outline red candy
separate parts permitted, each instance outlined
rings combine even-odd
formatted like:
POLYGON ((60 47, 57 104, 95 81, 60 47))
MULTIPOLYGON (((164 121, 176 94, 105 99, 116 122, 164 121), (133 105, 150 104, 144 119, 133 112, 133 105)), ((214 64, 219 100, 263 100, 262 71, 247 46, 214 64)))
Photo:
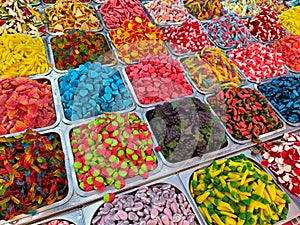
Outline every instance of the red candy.
POLYGON ((0 81, 0 118, 2 118, 0 128, 0 135, 22 131, 28 128, 32 129, 35 128, 47 127, 55 123, 56 119, 51 87, 47 81, 32 80, 26 77, 21 77, 17 78, 7 78, 0 81))
POLYGON ((151 104, 157 102, 163 101, 167 101, 170 99, 179 98, 190 95, 194 92, 193 91, 191 85, 187 83, 184 74, 184 69, 180 65, 180 64, 177 60, 170 57, 162 54, 157 56, 150 55, 142 59, 140 63, 129 66, 126 67, 126 72, 133 86, 135 92, 141 104, 151 104))
POLYGON ((184 54, 182 53, 192 52, 196 52, 200 51, 205 47, 209 48, 212 47, 212 43, 210 41, 207 37, 205 33, 201 28, 199 23, 195 20, 191 20, 189 19, 179 26, 170 26, 162 29, 163 34, 166 39, 170 44, 170 46, 175 53, 184 54))

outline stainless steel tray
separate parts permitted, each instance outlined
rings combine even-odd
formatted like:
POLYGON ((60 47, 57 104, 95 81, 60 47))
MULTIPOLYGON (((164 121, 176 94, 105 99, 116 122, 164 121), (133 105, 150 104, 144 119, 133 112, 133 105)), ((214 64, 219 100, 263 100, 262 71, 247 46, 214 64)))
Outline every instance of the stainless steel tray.
MULTIPOLYGON (((203 164, 199 164, 197 167, 187 170, 183 172, 179 173, 179 177, 188 194, 189 199, 193 199, 193 198, 189 190, 190 181, 191 175, 192 177, 193 172, 199 169, 203 169, 209 166, 213 161, 211 161, 203 164)), ((276 223, 277 225, 281 224, 285 221, 287 221, 299 215, 299 210, 293 201, 292 199, 289 205, 289 211, 287 217, 287 219, 283 221, 278 221, 280 222, 276 223)), ((196 204, 194 200, 190 202, 192 202, 192 206, 195 212, 197 212, 199 217, 201 218, 201 223, 203 224, 207 224, 202 214, 201 213, 198 209, 196 204)), ((250 151, 248 150, 243 152, 243 154, 245 154, 247 158, 253 162, 259 167, 264 170, 264 168, 259 165, 256 158, 252 157, 250 151)), ((236 153, 236 154, 226 156, 221 158, 230 158, 234 156, 240 155, 242 153, 236 153)), ((272 181, 280 188, 275 180, 272 181)), ((268 173, 269 172, 265 170, 265 172, 267 172, 268 173)), ((285 191, 281 189, 284 193, 285 191)))

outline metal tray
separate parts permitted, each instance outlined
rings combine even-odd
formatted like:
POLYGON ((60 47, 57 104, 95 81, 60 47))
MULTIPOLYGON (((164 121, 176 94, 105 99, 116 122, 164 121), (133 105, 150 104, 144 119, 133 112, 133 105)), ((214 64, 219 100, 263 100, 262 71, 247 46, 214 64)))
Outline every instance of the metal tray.
MULTIPOLYGON (((190 169, 183 172, 179 173, 179 177, 188 194, 189 199, 193 199, 193 198, 189 190, 189 186, 191 175, 192 177, 193 172, 199 169, 203 169, 209 166, 213 161, 212 161, 201 164, 195 168, 190 169)), ((289 210, 286 221, 295 217, 299 215, 299 210, 293 201, 292 199, 289 205, 289 210)), ((253 162, 256 166, 268 173, 257 161, 256 159, 252 157, 250 152, 249 150, 243 152, 249 160, 253 162)), ((199 217, 201 218, 201 223, 203 224, 207 224, 203 216, 199 210, 194 200, 190 202, 192 202, 192 206, 195 212, 197 212, 199 217)), ((240 155, 242 153, 236 153, 236 154, 226 156, 221 158, 230 158, 234 156, 240 155)), ((285 221, 278 221, 280 222, 276 223, 278 225, 283 223, 285 221)), ((280 188, 275 180, 272 181, 280 188)), ((282 188, 281 191, 285 192, 282 188)))
MULTIPOLYGON (((61 34, 59 35, 53 36, 49 36, 47 41, 49 50, 49 55, 50 61, 53 65, 53 70, 58 73, 68 73, 68 70, 61 70, 57 68, 56 69, 56 65, 52 48, 52 39, 59 36, 63 36, 61 34)), ((114 51, 111 46, 111 44, 104 32, 97 32, 89 31, 87 32, 91 32, 104 36, 106 42, 110 50, 100 56, 107 54, 108 53, 112 53, 113 58, 114 56, 115 63, 109 64, 104 64, 102 65, 108 66, 112 66, 116 65, 117 61, 117 57, 114 51)), ((73 68, 68 68, 71 69, 73 68)))
MULTIPOLYGON (((106 193, 118 191, 113 185, 107 186, 106 186, 104 191, 102 192, 96 191, 98 190, 86 191, 80 189, 77 178, 76 173, 74 169, 74 157, 70 141, 70 134, 73 129, 76 128, 80 127, 80 125, 85 124, 93 120, 86 120, 86 121, 74 124, 69 126, 63 131, 66 142, 67 149, 70 162, 70 165, 73 182, 75 192, 79 195, 83 197, 91 196, 97 194, 101 196, 102 196, 106 193)), ((149 178, 154 175, 161 171, 162 167, 163 167, 162 162, 162 161, 159 154, 155 151, 156 144, 152 136, 153 144, 153 151, 157 159, 157 167, 153 170, 149 172, 149 178)), ((146 182, 138 175, 131 178, 127 178, 125 179, 126 183, 125 187, 123 189, 130 188, 134 185, 139 185, 144 182, 146 182)), ((139 113, 135 112, 140 118, 142 120, 143 120, 142 116, 139 113)), ((121 189, 120 189, 121 192, 123 190, 121 189)))
MULTIPOLYGON (((58 127, 54 129, 48 129, 50 130, 39 132, 42 134, 48 134, 55 133, 59 135, 62 146, 62 149, 65 155, 64 162, 65 160, 65 166, 68 183, 68 192, 65 198, 59 201, 52 204, 41 207, 37 209, 37 213, 33 215, 27 214, 23 214, 16 216, 12 219, 8 221, 2 220, 0 221, 0 225, 19 224, 31 224, 32 221, 35 220, 45 217, 47 217, 52 214, 65 210, 66 207, 74 192, 70 169, 69 164, 70 166, 68 152, 66 147, 66 143, 64 139, 63 134, 58 127)), ((16 136, 25 132, 19 132, 12 135, 5 135, 5 137, 9 137, 16 136)))
MULTIPOLYGON (((192 158, 177 162, 170 162, 165 158, 161 152, 159 152, 159 154, 164 164, 169 167, 176 168, 177 172, 180 168, 183 168, 187 166, 210 160, 216 155, 218 155, 226 152, 230 150, 231 148, 231 140, 228 139, 226 134, 227 145, 225 147, 206 153, 204 153, 202 157, 197 156, 192 158)), ((145 120, 148 125, 149 129, 153 135, 155 142, 156 145, 158 145, 158 142, 150 125, 147 115, 148 112, 155 109, 155 107, 152 107, 147 109, 143 111, 143 116, 144 122, 145 120)), ((163 102, 162 102, 157 105, 163 105, 163 102)), ((191 97, 186 97, 183 99, 187 99, 191 97)), ((174 103, 175 100, 170 101, 174 103)), ((200 100, 199 98, 195 97, 196 98, 200 100)))
MULTIPOLYGON (((281 120, 281 119, 279 116, 278 118, 282 123, 283 124, 282 128, 277 129, 271 132, 266 133, 259 136, 259 139, 263 139, 267 137, 269 138, 270 137, 285 130, 287 127, 285 122, 281 120)), ((221 121, 221 123, 223 126, 226 132, 227 136, 229 136, 232 141, 239 144, 245 144, 251 142, 251 140, 250 139, 244 140, 238 140, 233 137, 228 131, 226 127, 226 123, 225 125, 223 121, 221 121)), ((208 101, 208 98, 216 95, 214 94, 209 94, 211 95, 206 95, 204 99, 204 102, 208 104, 211 110, 214 114, 216 117, 217 115, 213 109, 210 105, 208 101)), ((243 88, 249 88, 254 89, 250 86, 243 86, 243 88)), ((272 108, 274 110, 272 105, 270 105, 272 108)))
MULTIPOLYGON (((188 196, 178 177, 178 176, 175 175, 164 178, 162 178, 156 181, 149 183, 143 186, 151 186, 163 184, 170 184, 178 190, 176 191, 182 192, 185 196, 190 206, 191 204, 191 200, 188 196)), ((104 203, 103 199, 102 201, 96 202, 82 208, 85 220, 85 224, 87 225, 91 225, 91 222, 93 218, 99 207, 100 208, 104 203)), ((120 192, 116 193, 116 196, 120 196, 128 194, 132 194, 136 192, 137 191, 139 187, 135 186, 134 188, 125 192, 120 192)), ((192 210, 196 216, 196 220, 198 224, 202 224, 199 216, 193 208, 191 207, 192 210)))
MULTIPOLYGON (((85 122, 88 120, 92 120, 98 117, 105 112, 102 112, 101 114, 87 118, 83 118, 78 120, 73 120, 75 121, 70 120, 65 117, 64 108, 61 99, 60 89, 59 86, 59 78, 60 78, 66 75, 61 74, 54 79, 55 89, 56 99, 58 107, 57 107, 61 115, 62 119, 63 122, 71 125, 80 123, 85 122)), ((131 97, 132 102, 132 106, 129 108, 124 110, 118 111, 112 111, 114 112, 118 112, 122 113, 129 112, 133 111, 136 107, 136 104, 135 104, 132 92, 128 86, 128 85, 125 80, 121 74, 120 70, 118 68, 114 68, 114 69, 119 71, 121 79, 122 79, 126 89, 130 95, 131 97)), ((79 69, 74 69, 77 70, 79 69)))
MULTIPOLYGON (((126 82, 132 91, 133 96, 135 101, 140 107, 145 108, 152 107, 158 104, 163 102, 164 101, 158 102, 157 102, 149 104, 144 104, 140 103, 140 102, 134 90, 134 88, 129 79, 125 70, 126 67, 123 67, 122 69, 122 73, 126 81, 126 82)), ((193 93, 191 95, 183 96, 186 97, 192 97, 196 95, 196 91, 193 87, 193 86, 189 80, 188 79, 184 79, 186 80, 188 84, 192 86, 193 93)), ((175 98, 178 99, 184 98, 182 97, 180 98, 175 98)), ((187 77, 186 73, 185 76, 186 77, 187 77)))
POLYGON ((53 220, 65 220, 72 223, 76 225, 85 225, 84 222, 83 214, 81 209, 77 209, 79 210, 74 210, 64 214, 58 215, 52 217, 38 222, 31 225, 48 225, 46 224, 53 220))

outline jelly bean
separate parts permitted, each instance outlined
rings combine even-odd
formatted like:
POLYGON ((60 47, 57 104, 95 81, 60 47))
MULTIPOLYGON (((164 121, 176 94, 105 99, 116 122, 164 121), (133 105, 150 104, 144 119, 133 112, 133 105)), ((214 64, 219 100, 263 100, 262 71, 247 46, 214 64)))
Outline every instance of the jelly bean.
POLYGON ((215 123, 211 121, 215 120, 209 109, 197 98, 182 98, 184 99, 174 101, 171 103, 165 103, 162 105, 157 105, 154 109, 147 112, 147 118, 155 137, 162 147, 161 152, 167 161, 174 163, 186 160, 196 156, 202 157, 206 153, 219 149, 222 147, 226 146, 226 136, 223 128, 219 122, 215 123))
POLYGON ((286 8, 283 2, 285 1, 282 0, 254 0, 256 1, 256 5, 261 6, 259 7, 267 8, 271 10, 277 12, 275 13, 279 14, 286 10, 286 8))
POLYGON ((21 33, 32 35, 40 35, 46 33, 44 22, 45 18, 42 14, 39 13, 38 9, 32 7, 32 6, 25 4, 20 1, 3 0, 0 7, 0 34, 6 33, 10 34, 21 33))
POLYGON ((139 175, 146 179, 149 172, 157 167, 157 160, 153 150, 152 134, 148 129, 147 124, 142 121, 136 113, 125 114, 115 113, 105 113, 103 116, 72 130, 70 139, 74 158, 74 167, 80 188, 85 191, 90 191, 94 189, 102 192, 106 186, 113 185, 118 189, 125 187, 125 179, 139 175))
POLYGON ((56 68, 60 70, 64 70, 72 68, 77 68, 81 65, 89 61, 98 61, 104 64, 114 64, 116 61, 112 52, 109 47, 107 42, 105 38, 102 34, 98 34, 94 32, 90 32, 70 30, 65 33, 61 36, 56 36, 51 39, 51 46, 53 53, 56 68))
POLYGON ((300 72, 300 36, 298 35, 289 34, 289 35, 283 38, 282 38, 277 42, 276 42, 271 45, 276 51, 282 54, 282 57, 287 67, 294 72, 300 72))
POLYGON ((291 201, 287 194, 280 190, 273 180, 271 175, 257 166, 244 155, 242 154, 228 159, 222 159, 214 161, 211 165, 203 169, 196 170, 191 176, 190 191, 199 210, 207 222, 207 224, 229 225, 246 224, 274 224, 280 220, 286 219, 288 212, 288 206, 291 201))
POLYGON ((277 78, 268 83, 263 84, 258 87, 262 94, 266 96, 266 97, 270 102, 282 115, 288 121, 292 123, 300 123, 300 77, 293 76, 291 77, 283 77, 277 78))
POLYGON ((128 64, 138 61, 142 58, 150 54, 154 54, 155 55, 159 53, 168 54, 167 49, 163 42, 164 38, 163 35, 158 28, 147 19, 142 19, 137 17, 133 20, 125 20, 122 25, 122 26, 115 30, 110 31, 109 34, 113 43, 117 50, 118 55, 121 60, 128 64))
POLYGON ((246 20, 245 24, 251 34, 259 40, 265 42, 277 40, 287 35, 287 33, 283 27, 279 22, 278 20, 279 20, 278 16, 274 11, 264 8, 262 8, 260 13, 258 14, 254 17, 247 20, 246 20))
POLYGON ((230 13, 222 17, 210 20, 203 23, 204 30, 208 36, 218 47, 227 49, 232 48, 243 47, 254 41, 251 35, 245 26, 241 19, 234 14, 230 13))
POLYGON ((232 60, 244 73, 249 80, 255 82, 260 83, 264 79, 279 76, 285 74, 286 70, 284 66, 284 62, 281 53, 276 52, 272 47, 266 46, 260 43, 253 43, 243 48, 236 49, 228 53, 229 56, 232 60))
POLYGON ((69 70, 67 75, 59 78, 59 85, 62 104, 64 109, 65 117, 69 120, 74 120, 96 116, 104 112, 119 111, 129 109, 133 104, 129 93, 126 88, 118 71, 107 67, 102 67, 100 63, 98 62, 92 64, 88 63, 79 66, 79 70, 69 70))
POLYGON ((279 22, 281 22, 284 27, 291 33, 293 34, 300 35, 300 22, 299 24, 300 18, 300 6, 295 6, 285 11, 279 15, 279 22))
POLYGON ((225 10, 227 10, 240 16, 253 16, 260 12, 260 7, 256 5, 256 1, 254 0, 245 0, 241 1, 231 0, 225 0, 221 2, 225 10))
POLYGON ((25 76, 40 74, 48 72, 49 68, 45 47, 43 40, 39 36, 35 37, 31 37, 30 35, 18 34, 2 34, 0 37, 0 78, 10 77, 25 76))
POLYGON ((0 134, 14 133, 22 131, 28 128, 32 129, 35 128, 40 128, 49 126, 55 123, 56 117, 51 86, 48 81, 38 80, 33 80, 23 77, 14 79, 8 78, 0 80, 0 118, 1 116, 0 134))
POLYGON ((260 146, 262 156, 262 160, 261 164, 269 169, 274 175, 277 179, 278 183, 282 185, 294 195, 298 198, 300 198, 300 168, 299 161, 300 157, 299 152, 300 135, 292 133, 285 133, 282 140, 266 143, 262 143, 260 146))
POLYGON ((65 0, 58 0, 53 6, 45 9, 45 12, 48 19, 48 24, 47 22, 49 32, 55 33, 59 32, 63 32, 74 29, 79 30, 97 30, 101 29, 100 21, 97 17, 94 8, 90 5, 86 5, 79 1, 65 0))
POLYGON ((179 0, 167 0, 163 1, 159 0, 153 0, 144 5, 149 14, 152 18, 154 22, 155 23, 159 25, 163 25, 167 24, 178 23, 185 21, 188 17, 188 13, 186 9, 184 7, 179 0))
POLYGON ((226 125, 226 127, 230 135, 237 140, 243 140, 252 139, 252 141, 257 141, 260 135, 268 133, 276 130, 283 127, 283 123, 279 120, 271 106, 268 102, 265 96, 264 96, 257 91, 247 88, 234 87, 234 88, 222 90, 217 91, 216 95, 212 96, 207 99, 210 105, 215 112, 221 119, 226 125))
POLYGON ((60 138, 58 134, 52 133, 42 135, 36 132, 28 131, 20 135, 13 137, 0 137, 0 171, 1 175, 0 194, 1 194, 0 201, 1 210, 0 213, 0 219, 10 220, 16 215, 25 214, 47 205, 50 205, 65 198, 68 193, 68 183, 64 160, 64 154, 61 143, 60 138))
POLYGON ((188 10, 189 13, 196 17, 196 19, 202 20, 206 20, 211 19, 222 16, 224 13, 223 8, 222 10, 222 5, 219 0, 206 0, 202 1, 196 0, 184 0, 184 5, 188 10))
POLYGON ((141 1, 135 0, 107 0, 103 5, 99 7, 100 12, 107 28, 111 29, 115 29, 120 27, 125 20, 134 20, 135 17, 140 17, 138 18, 144 19, 146 18, 146 14, 145 14, 140 2, 141 1))
POLYGON ((180 64, 177 60, 165 55, 149 55, 142 59, 138 64, 134 64, 130 66, 127 66, 125 70, 137 96, 140 103, 145 104, 150 104, 175 98, 179 98, 190 95, 193 93, 192 87, 188 84, 186 80, 184 75, 184 71, 180 64))
POLYGON ((172 50, 177 54, 181 54, 189 52, 197 52, 202 50, 202 48, 207 47, 212 47, 212 43, 210 41, 207 37, 205 33, 200 26, 199 22, 195 20, 191 20, 189 19, 182 23, 182 25, 178 26, 171 26, 161 29, 172 50))

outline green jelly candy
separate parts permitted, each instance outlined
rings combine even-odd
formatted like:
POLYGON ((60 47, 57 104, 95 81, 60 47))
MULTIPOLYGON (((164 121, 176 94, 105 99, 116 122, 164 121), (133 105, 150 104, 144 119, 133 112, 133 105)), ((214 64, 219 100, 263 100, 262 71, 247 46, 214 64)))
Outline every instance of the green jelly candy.
POLYGON ((92 177, 88 177, 86 181, 88 183, 86 184, 92 185, 93 183, 92 177))
POLYGON ((75 170, 78 170, 82 168, 82 163, 80 162, 75 162, 74 165, 75 170))

